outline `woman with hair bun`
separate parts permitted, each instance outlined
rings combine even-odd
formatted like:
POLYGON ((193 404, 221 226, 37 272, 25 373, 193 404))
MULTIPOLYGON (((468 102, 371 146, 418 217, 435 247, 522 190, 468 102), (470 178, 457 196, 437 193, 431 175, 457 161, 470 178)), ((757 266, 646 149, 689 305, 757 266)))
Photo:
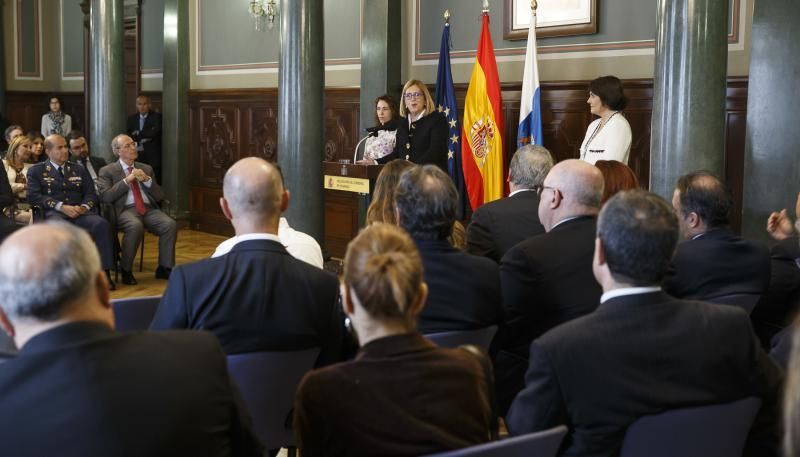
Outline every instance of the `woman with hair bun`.
POLYGON ((627 165, 631 146, 632 138, 630 126, 622 112, 627 104, 627 99, 624 95, 622 83, 616 76, 601 76, 590 83, 589 97, 587 102, 593 115, 599 117, 589 125, 584 139, 580 148, 580 159, 593 164, 598 160, 616 160, 627 165))
POLYGON ((349 244, 344 262, 344 273, 341 291, 344 309, 359 337, 360 350, 354 360, 310 371, 300 383, 295 400, 295 429, 298 446, 303 456, 372 456, 376 455, 417 456, 478 444, 490 440, 493 421, 487 377, 479 359, 468 351, 436 347, 415 330, 416 318, 427 298, 427 285, 423 282, 421 258, 411 238, 398 227, 382 223, 376 223, 367 227, 349 244))

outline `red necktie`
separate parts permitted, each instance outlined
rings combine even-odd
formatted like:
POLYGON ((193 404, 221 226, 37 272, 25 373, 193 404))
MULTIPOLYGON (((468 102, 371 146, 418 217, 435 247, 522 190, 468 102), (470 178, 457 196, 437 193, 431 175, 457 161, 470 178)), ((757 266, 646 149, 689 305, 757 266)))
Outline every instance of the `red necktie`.
MULTIPOLYGON (((147 210, 142 196, 141 191, 138 180, 134 179, 131 183, 130 187, 132 191, 134 199, 134 205, 138 214, 144 216, 147 210)), ((128 167, 128 173, 129 175, 133 172, 133 167, 128 167)))

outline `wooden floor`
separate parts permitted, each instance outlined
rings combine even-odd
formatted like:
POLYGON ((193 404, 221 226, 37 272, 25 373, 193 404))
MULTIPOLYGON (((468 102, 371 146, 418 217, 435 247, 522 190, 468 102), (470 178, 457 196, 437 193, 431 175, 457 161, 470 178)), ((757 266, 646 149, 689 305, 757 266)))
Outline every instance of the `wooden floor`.
MULTIPOLYGON (((112 298, 119 298, 158 295, 162 294, 167 284, 166 280, 155 279, 154 274, 158 264, 158 238, 148 232, 145 236, 145 245, 143 271, 139 273, 139 255, 135 260, 133 273, 139 283, 135 286, 124 285, 117 280, 117 290, 110 293, 112 298)), ((209 257, 214 251, 217 245, 227 238, 211 234, 185 229, 178 232, 176 247, 176 264, 183 264, 209 257)))

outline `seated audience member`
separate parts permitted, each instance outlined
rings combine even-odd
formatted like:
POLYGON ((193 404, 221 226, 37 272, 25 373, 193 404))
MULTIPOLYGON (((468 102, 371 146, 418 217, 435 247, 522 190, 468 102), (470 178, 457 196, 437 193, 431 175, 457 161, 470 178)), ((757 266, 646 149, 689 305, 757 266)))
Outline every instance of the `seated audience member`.
POLYGON ((401 176, 395 192, 396 223, 410 234, 420 252, 424 269, 424 279, 429 289, 429 296, 425 307, 419 315, 417 325, 422 333, 482 328, 499 324, 502 319, 502 309, 500 305, 500 287, 496 263, 487 258, 468 254, 457 249, 447 241, 452 232, 458 201, 457 191, 450 177, 440 169, 432 165, 409 168, 401 176))
POLYGON ((27 172, 31 165, 27 163, 30 153, 31 140, 27 136, 21 135, 12 140, 3 163, 9 184, 14 195, 14 205, 8 208, 7 216, 22 224, 28 224, 32 222, 32 213, 30 206, 27 202, 27 172))
POLYGON ((591 312, 597 307, 602 292, 592 273, 591 265, 596 227, 596 219, 603 190, 603 180, 599 169, 583 161, 573 159, 560 162, 551 169, 540 188, 539 217, 547 233, 531 237, 511 248, 501 260, 500 273, 505 319, 496 339, 496 381, 500 414, 505 411, 516 393, 523 387, 530 343, 550 328, 591 312))
POLYGON ((399 228, 378 222, 366 228, 349 244, 344 263, 344 276, 341 291, 345 309, 359 338, 361 348, 355 360, 315 370, 307 374, 299 386, 295 402, 295 431, 302 456, 416 456, 488 442, 493 422, 488 382, 479 359, 472 352, 437 347, 415 330, 416 316, 424 306, 428 287, 423 281, 421 260, 412 240, 399 228))
POLYGON ((81 165, 86 168, 93 180, 97 190, 97 183, 100 170, 108 164, 103 158, 90 155, 89 147, 82 132, 78 130, 72 130, 69 134, 68 138, 71 156, 72 161, 81 165))
POLYGON ((663 285, 666 292, 678 298, 707 299, 733 294, 763 294, 768 288, 770 277, 770 258, 768 248, 761 243, 743 239, 732 232, 728 226, 734 200, 725 186, 716 176, 704 171, 696 171, 680 177, 673 194, 672 204, 678 216, 681 236, 683 240, 678 246, 672 262, 665 276, 663 285))
POLYGON ((15 198, 7 177, 6 173, 0 173, 0 209, 4 209, 0 214, 0 243, 18 228, 17 224, 10 218, 4 215, 6 214, 5 208, 13 208, 15 205, 15 198))
POLYGON ((371 203, 367 209, 366 220, 366 225, 376 222, 382 222, 392 224, 396 224, 396 220, 394 208, 394 198, 398 182, 402 173, 406 170, 413 167, 413 163, 406 160, 399 159, 387 163, 380 172, 376 181, 371 203))
POLYGON ((35 224, 19 231, 0 247, 0 326, 14 338, 20 350, 17 356, 0 364, 0 438, 5 456, 182 456, 225 455, 261 456, 261 446, 246 425, 248 420, 227 374, 224 354, 213 336, 202 332, 136 333, 121 334, 113 331, 114 320, 106 276, 102 273, 97 251, 86 233, 66 223, 35 224))
POLYGON ((102 267, 106 272, 111 289, 115 290, 115 285, 110 276, 109 271, 113 266, 113 248, 109 223, 97 213, 98 199, 91 177, 83 167, 67 160, 69 155, 65 140, 62 136, 54 134, 47 137, 45 141, 45 152, 50 160, 32 166, 28 172, 28 200, 31 205, 37 205, 43 209, 43 214, 46 219, 59 219, 75 224, 88 231, 100 252, 102 267))
POLYGON ((32 164, 38 163, 46 160, 47 158, 46 154, 44 154, 44 138, 40 132, 35 130, 29 132, 26 136, 31 139, 32 143, 31 149, 31 153, 28 160, 32 164))
POLYGON ((6 146, 10 145, 12 140, 17 137, 23 135, 23 130, 21 126, 15 124, 7 126, 4 130, 4 138, 6 146))
POLYGON ((154 177, 152 166, 135 161, 138 154, 135 141, 123 134, 115 137, 111 142, 112 151, 120 159, 99 169, 98 184, 101 200, 112 205, 116 216, 117 228, 123 231, 121 259, 121 270, 123 284, 133 285, 138 284, 132 273, 134 259, 145 229, 159 237, 159 257, 155 277, 159 279, 168 279, 175 262, 175 246, 177 234, 177 226, 176 221, 160 210, 158 205, 165 195, 154 177))
POLYGON ((509 433, 516 435, 542 430, 564 423, 570 428, 561 456, 618 456, 627 427, 639 418, 672 409, 729 402, 750 396, 760 397, 763 402, 747 446, 746 456, 775 456, 778 445, 778 402, 782 373, 761 348, 753 334, 747 314, 739 308, 673 298, 662 291, 660 285, 677 242, 678 226, 675 215, 666 201, 649 192, 634 190, 619 193, 607 202, 599 216, 593 271, 604 292, 596 311, 550 330, 531 344, 529 369, 524 390, 516 397, 506 418, 509 433))
POLYGON ((800 331, 798 331, 798 325, 796 322, 793 326, 791 338, 791 347, 785 392, 784 395, 784 435, 783 444, 784 456, 788 457, 792 457, 800 455, 800 331))
POLYGON ((467 246, 466 230, 461 222, 455 219, 451 233, 447 238, 449 243, 458 250, 465 251, 467 246))
POLYGON ((228 254, 176 267, 173 271, 151 326, 155 330, 185 328, 210 331, 218 337, 226 353, 231 354, 264 351, 287 351, 315 347, 321 347, 318 365, 340 361, 344 332, 344 318, 338 305, 338 283, 334 276, 293 257, 287 252, 277 235, 280 215, 289 199, 282 185, 280 174, 275 166, 262 159, 251 157, 239 160, 225 173, 221 203, 222 213, 230 220, 236 233, 237 241, 228 254))
POLYGON ((599 169, 603 175, 604 181, 604 190, 601 202, 602 205, 610 198, 617 193, 624 190, 639 189, 640 187, 638 179, 632 169, 624 163, 614 160, 598 160, 594 165, 599 169))
POLYGON ((542 146, 529 144, 524 146, 516 151, 510 162, 508 179, 510 193, 508 197, 484 204, 473 213, 471 222, 467 229, 467 251, 473 254, 488 257, 498 263, 511 247, 532 236, 545 232, 538 216, 539 197, 537 192, 553 165, 553 160, 549 151, 542 146))
MULTIPOLYGON (((325 266, 321 248, 315 239, 309 235, 292 228, 285 217, 280 217, 278 229, 278 237, 289 254, 298 259, 306 262, 321 269, 325 266)), ((239 237, 233 237, 220 243, 211 257, 218 257, 228 253, 239 240, 239 237)), ((278 165, 273 163, 280 174, 281 178, 281 184, 284 188, 286 196, 286 206, 281 209, 282 213, 285 212, 288 207, 290 196, 289 190, 285 188, 285 183, 281 169, 278 165)))
MULTIPOLYGON (((770 282, 767 291, 761 298, 751 314, 751 318, 755 329, 765 347, 771 347, 770 341, 783 328, 789 325, 796 314, 800 303, 800 265, 798 261, 800 257, 800 247, 798 243, 798 237, 785 208, 778 212, 771 213, 767 221, 767 232, 777 241, 770 249, 770 282)), ((795 215, 800 215, 800 195, 798 195, 795 211, 795 215)))

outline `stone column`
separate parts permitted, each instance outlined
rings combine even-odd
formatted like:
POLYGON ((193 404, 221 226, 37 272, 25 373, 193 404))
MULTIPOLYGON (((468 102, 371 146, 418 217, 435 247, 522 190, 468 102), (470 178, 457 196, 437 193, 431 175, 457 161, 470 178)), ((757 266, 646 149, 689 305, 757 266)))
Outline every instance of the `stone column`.
MULTIPOLYGON (((6 104, 6 69, 5 46, 1 46, 0 49, 0 113, 2 117, 7 119, 6 104)), ((4 10, 5 2, 4 0, 0 0, 0 37, 4 37, 4 10)))
POLYGON ((125 105, 124 56, 124 20, 123 0, 92 0, 90 26, 92 42, 90 60, 90 124, 88 129, 93 153, 111 161, 115 159, 111 149, 111 141, 116 134, 124 133, 126 120, 125 105))
POLYGON ((164 38, 162 106, 162 159, 163 175, 161 179, 167 201, 167 212, 176 219, 188 219, 189 193, 188 169, 190 165, 188 157, 187 144, 188 121, 189 117, 188 105, 190 44, 189 43, 189 21, 188 2, 184 0, 164 0, 164 38))
POLYGON ((727 61, 727 34, 728 2, 724 0, 659 0, 656 41, 653 109, 651 131, 650 190, 670 199, 677 178, 688 171, 705 169, 724 177, 725 149, 725 108, 727 61))
POLYGON ((293 227, 312 236, 322 245, 324 238, 324 211, 322 166, 324 133, 324 87, 323 0, 293 0, 280 2, 280 26, 281 46, 279 76, 278 160, 282 168, 287 188, 291 191, 291 202, 286 215, 293 227))
POLYGON ((765 240, 769 238, 765 231, 766 220, 770 212, 786 208, 793 219, 796 198, 800 187, 800 158, 797 146, 800 142, 800 129, 797 125, 797 76, 800 71, 800 62, 797 58, 800 53, 800 30, 796 21, 800 14, 800 4, 795 0, 773 0, 766 2, 756 2, 754 8, 749 75, 743 193, 743 209, 742 232, 745 237, 765 240))
POLYGON ((401 0, 372 0, 362 2, 362 18, 363 26, 361 40, 361 62, 360 121, 361 129, 369 127, 375 124, 375 110, 374 101, 376 97, 388 93, 399 103, 400 90, 402 86, 401 75, 401 63, 402 59, 401 46, 401 0))

